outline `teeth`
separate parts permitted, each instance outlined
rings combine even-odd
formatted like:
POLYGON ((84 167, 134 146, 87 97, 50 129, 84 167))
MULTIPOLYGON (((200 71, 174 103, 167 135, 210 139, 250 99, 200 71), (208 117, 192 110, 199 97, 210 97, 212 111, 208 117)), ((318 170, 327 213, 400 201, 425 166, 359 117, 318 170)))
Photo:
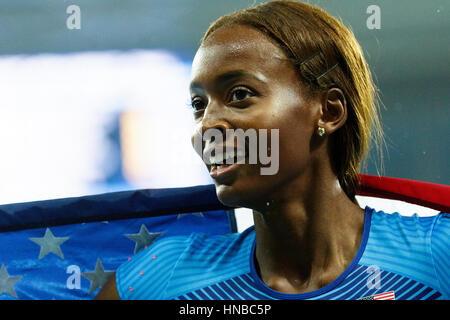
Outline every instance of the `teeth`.
MULTIPOLYGON (((227 153, 218 154, 214 156, 210 156, 209 162, 213 165, 227 164, 227 160, 230 159, 234 159, 235 157, 237 154, 238 159, 239 157, 243 157, 245 155, 244 151, 240 150, 239 149, 235 155, 234 149, 229 152, 227 153)), ((230 163, 234 163, 234 160, 233 162, 230 163)))

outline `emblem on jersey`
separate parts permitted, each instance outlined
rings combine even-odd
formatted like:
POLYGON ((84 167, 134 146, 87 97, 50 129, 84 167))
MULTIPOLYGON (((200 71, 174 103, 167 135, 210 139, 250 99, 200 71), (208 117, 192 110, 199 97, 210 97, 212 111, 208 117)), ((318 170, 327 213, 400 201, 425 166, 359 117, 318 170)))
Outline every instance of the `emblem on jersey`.
POLYGON ((370 296, 362 297, 364 298, 360 298, 357 300, 395 300, 395 296, 394 291, 390 291, 388 292, 382 293, 370 296))

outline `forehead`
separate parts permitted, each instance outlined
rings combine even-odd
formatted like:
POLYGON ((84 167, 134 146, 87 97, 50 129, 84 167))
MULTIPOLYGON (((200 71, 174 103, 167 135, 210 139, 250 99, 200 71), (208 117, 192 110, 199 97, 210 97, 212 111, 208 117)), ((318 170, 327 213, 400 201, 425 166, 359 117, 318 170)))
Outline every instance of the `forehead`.
POLYGON ((235 70, 242 70, 263 76, 276 76, 287 71, 283 69, 291 66, 282 49, 277 45, 267 36, 254 28, 236 25, 232 26, 222 27, 212 33, 198 50, 195 56, 192 67, 192 82, 206 82, 223 73, 235 70))

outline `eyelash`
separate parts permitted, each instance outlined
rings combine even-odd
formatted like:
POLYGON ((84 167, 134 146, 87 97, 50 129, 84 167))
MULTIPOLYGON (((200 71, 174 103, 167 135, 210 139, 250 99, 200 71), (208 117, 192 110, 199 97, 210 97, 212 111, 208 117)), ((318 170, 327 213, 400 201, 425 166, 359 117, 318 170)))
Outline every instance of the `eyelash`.
MULTIPOLYGON (((236 101, 231 101, 232 96, 238 91, 243 91, 247 93, 245 94, 249 94, 252 96, 251 97, 256 95, 256 93, 252 90, 248 88, 240 86, 236 86, 238 87, 234 87, 230 92, 226 100, 232 103, 236 101)), ((194 113, 200 112, 204 110, 204 107, 200 109, 197 109, 195 106, 196 101, 203 102, 200 97, 195 97, 190 101, 189 105, 193 110, 194 108, 194 113)), ((247 99, 247 97, 237 101, 238 102, 240 102, 246 99, 247 99)))
MULTIPOLYGON (((230 98, 234 95, 233 94, 239 91, 243 91, 243 92, 251 94, 253 96, 255 95, 253 91, 245 87, 239 86, 238 87, 234 87, 230 92, 229 98, 230 98)), ((248 98, 246 98, 238 100, 241 101, 246 99, 248 98)), ((230 99, 226 99, 229 101, 230 101, 230 99)))
POLYGON ((199 100, 199 102, 204 102, 198 97, 194 97, 188 104, 189 107, 194 110, 194 113, 198 112, 203 110, 205 108, 200 109, 196 109, 195 104, 196 100, 199 100))

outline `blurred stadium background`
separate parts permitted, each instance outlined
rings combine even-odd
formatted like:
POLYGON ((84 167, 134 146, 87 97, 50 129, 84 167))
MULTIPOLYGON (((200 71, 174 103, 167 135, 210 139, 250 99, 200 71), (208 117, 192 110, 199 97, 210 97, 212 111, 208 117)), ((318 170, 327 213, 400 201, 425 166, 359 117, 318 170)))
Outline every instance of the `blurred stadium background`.
MULTIPOLYGON (((190 137, 193 118, 187 105, 190 65, 202 35, 210 23, 220 16, 262 1, 240 0, 217 1, 205 0, 72 0, 1 0, 0 8, 0 204, 59 198, 141 188, 160 188, 189 186, 213 183, 190 144, 190 137), (81 29, 68 30, 66 8, 73 4, 81 8, 81 29)), ((383 175, 446 184, 450 182, 449 150, 450 24, 449 4, 447 0, 371 0, 324 0, 309 2, 319 5, 351 27, 364 50, 380 91, 383 104, 382 117, 388 145, 383 175), (369 30, 366 25, 368 5, 378 5, 381 10, 381 29, 369 30)), ((377 174, 377 166, 371 160, 365 173, 377 174)))

